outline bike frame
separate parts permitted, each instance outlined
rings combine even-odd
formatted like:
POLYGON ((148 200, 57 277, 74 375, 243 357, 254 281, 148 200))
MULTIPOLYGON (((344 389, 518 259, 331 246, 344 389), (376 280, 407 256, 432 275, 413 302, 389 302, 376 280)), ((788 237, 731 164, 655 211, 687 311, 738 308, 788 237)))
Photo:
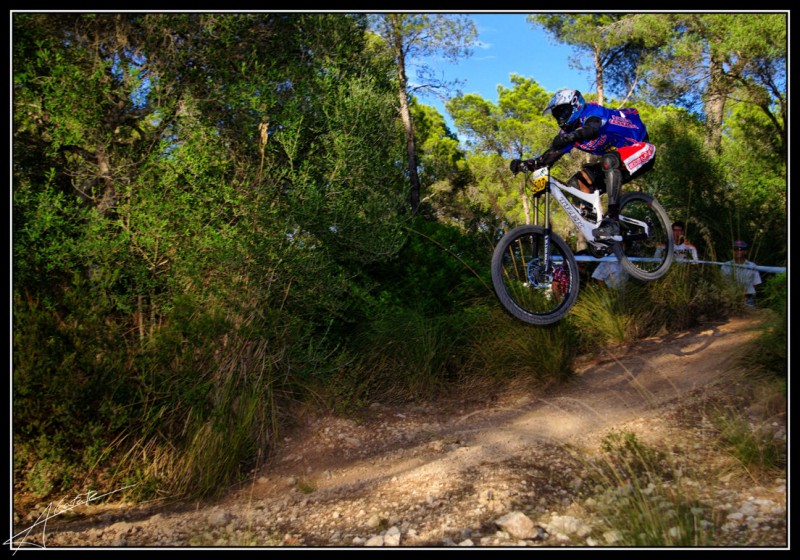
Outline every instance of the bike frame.
MULTIPOLYGON (((532 177, 535 186, 537 181, 546 181, 546 189, 534 193, 534 225, 538 225, 540 192, 545 195, 545 229, 550 230, 550 198, 551 194, 563 209, 569 218, 580 231, 589 243, 600 245, 592 232, 600 223, 604 216, 600 200, 601 192, 597 190, 591 193, 587 193, 563 183, 551 175, 549 168, 545 167, 535 170, 532 177), (592 206, 596 216, 595 222, 585 219, 567 197, 567 193, 588 203, 592 206)), ((651 234, 646 223, 620 215, 618 220, 643 228, 647 235, 651 234)))

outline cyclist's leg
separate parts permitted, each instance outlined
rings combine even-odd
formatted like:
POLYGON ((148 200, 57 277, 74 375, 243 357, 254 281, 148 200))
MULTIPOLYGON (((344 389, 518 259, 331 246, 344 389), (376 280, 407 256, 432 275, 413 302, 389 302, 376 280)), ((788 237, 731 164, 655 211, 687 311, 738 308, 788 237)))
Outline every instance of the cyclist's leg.
POLYGON ((625 146, 618 149, 617 153, 620 160, 620 168, 627 178, 623 180, 623 184, 647 172, 654 166, 656 154, 655 146, 645 141, 625 146))
POLYGON ((608 216, 614 220, 618 219, 619 213, 619 200, 623 178, 622 171, 620 170, 621 164, 620 155, 616 152, 610 152, 602 157, 601 162, 603 171, 608 199, 608 216))
POLYGON ((628 173, 623 165, 623 184, 624 184, 650 171, 654 166, 656 159, 654 155, 653 158, 643 165, 632 174, 628 173), (624 179, 625 176, 629 176, 627 180, 624 179))
POLYGON ((620 158, 618 153, 614 151, 603 155, 601 159, 601 163, 608 200, 608 209, 606 215, 603 219, 598 227, 593 230, 593 235, 597 238, 606 238, 618 236, 620 231, 618 222, 619 218, 621 186, 622 182, 622 173, 620 169, 620 158))
MULTIPOLYGON (((593 192, 599 188, 603 192, 602 170, 599 163, 586 164, 567 181, 567 185, 588 194, 593 192)), ((578 199, 573 201, 586 217, 592 211, 592 205, 582 200, 578 199)))
POLYGON ((600 165, 595 163, 593 164, 584 164, 581 169, 577 172, 568 180, 567 184, 572 187, 580 190, 585 193, 592 193, 596 188, 595 184, 597 176, 600 175, 600 165))

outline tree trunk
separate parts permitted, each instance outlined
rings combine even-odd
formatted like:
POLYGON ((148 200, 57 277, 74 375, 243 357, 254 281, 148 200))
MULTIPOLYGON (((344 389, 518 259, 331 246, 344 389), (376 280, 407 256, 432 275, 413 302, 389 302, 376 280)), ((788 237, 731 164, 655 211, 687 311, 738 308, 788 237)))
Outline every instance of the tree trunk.
POLYGON ((100 216, 105 216, 116 204, 116 200, 117 196, 111 176, 111 168, 108 155, 103 147, 98 147, 96 158, 98 170, 98 176, 102 181, 105 188, 101 199, 97 204, 97 210, 100 216))
POLYGON ((597 102, 600 106, 604 104, 604 93, 603 64, 601 58, 601 49, 595 44, 594 60, 595 70, 595 77, 597 89, 597 102))
POLYGON ((523 208, 525 220, 525 225, 530 225, 532 222, 532 217, 530 205, 528 197, 525 191, 524 186, 521 190, 521 199, 523 204, 523 208))
POLYGON ((709 65, 710 77, 706 95, 704 111, 706 115, 705 138, 705 146, 712 153, 718 154, 721 148, 722 125, 723 121, 726 95, 727 88, 725 84, 726 78, 721 61, 712 56, 709 65))
POLYGON ((402 40, 396 37, 395 51, 399 89, 400 111, 406 137, 409 177, 411 184, 411 195, 410 199, 412 211, 416 212, 419 206, 420 198, 420 182, 417 170, 416 153, 414 134, 414 129, 410 113, 407 90, 407 80, 405 68, 405 62, 403 54, 402 44, 397 44, 402 40))

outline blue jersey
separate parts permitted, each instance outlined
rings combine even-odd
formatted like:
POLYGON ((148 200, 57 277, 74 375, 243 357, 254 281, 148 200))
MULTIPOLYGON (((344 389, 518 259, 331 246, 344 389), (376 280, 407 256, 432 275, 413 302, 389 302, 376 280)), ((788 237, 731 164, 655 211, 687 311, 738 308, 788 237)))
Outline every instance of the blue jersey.
POLYGON ((578 121, 578 126, 582 127, 590 117, 595 117, 601 119, 601 124, 598 137, 578 143, 567 146, 563 149, 563 153, 568 153, 573 147, 596 155, 601 155, 609 151, 646 141, 647 131, 636 109, 630 108, 612 110, 594 103, 587 103, 580 115, 578 121))

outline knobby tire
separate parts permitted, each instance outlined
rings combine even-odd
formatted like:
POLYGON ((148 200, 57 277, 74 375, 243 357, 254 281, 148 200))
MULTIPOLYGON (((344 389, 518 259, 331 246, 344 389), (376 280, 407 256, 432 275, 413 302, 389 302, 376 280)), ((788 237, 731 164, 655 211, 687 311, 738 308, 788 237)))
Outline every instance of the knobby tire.
POLYGON ((541 278, 539 284, 535 279, 531 281, 530 271, 542 267, 530 265, 533 258, 535 265, 541 262, 543 255, 543 244, 546 231, 542 226, 524 225, 515 228, 505 234, 494 250, 491 267, 494 290, 505 310, 518 319, 531 325, 544 326, 555 323, 562 319, 575 304, 580 286, 579 270, 573 252, 564 240, 554 233, 550 232, 551 252, 561 259, 556 263, 566 267, 568 274, 568 288, 562 298, 557 297, 552 284, 541 278))

